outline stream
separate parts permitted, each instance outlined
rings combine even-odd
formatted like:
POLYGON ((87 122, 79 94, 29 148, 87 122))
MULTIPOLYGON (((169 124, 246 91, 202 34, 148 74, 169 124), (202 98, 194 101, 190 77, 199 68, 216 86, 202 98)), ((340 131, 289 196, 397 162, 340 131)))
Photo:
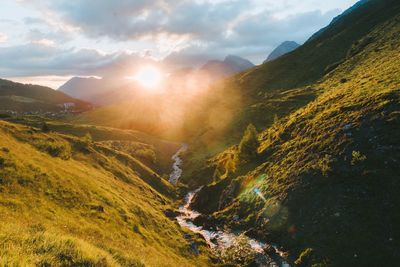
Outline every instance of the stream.
POLYGON ((186 144, 185 144, 172 156, 173 164, 172 169, 173 169, 172 173, 171 173, 169 178, 169 182, 174 185, 177 185, 177 183, 182 174, 182 170, 181 166, 182 164, 182 160, 180 156, 183 153, 188 149, 188 145, 186 144))
MULTIPOLYGON (((180 226, 188 229, 194 233, 201 235, 212 250, 217 255, 227 249, 235 245, 243 235, 243 233, 232 232, 225 230, 218 229, 216 230, 208 230, 194 224, 194 220, 202 214, 189 208, 194 198, 194 196, 203 188, 201 187, 196 190, 190 192, 186 195, 184 204, 179 207, 179 214, 176 219, 180 226)), ((246 237, 247 243, 255 253, 255 261, 259 267, 290 267, 290 266, 283 257, 283 252, 279 251, 277 246, 273 244, 267 244, 252 238, 246 237), (265 249, 271 245, 275 250, 274 258, 265 253, 265 249)), ((176 185, 182 173, 182 160, 180 155, 187 150, 188 146, 184 144, 172 158, 174 162, 172 172, 169 180, 172 184, 176 185)))

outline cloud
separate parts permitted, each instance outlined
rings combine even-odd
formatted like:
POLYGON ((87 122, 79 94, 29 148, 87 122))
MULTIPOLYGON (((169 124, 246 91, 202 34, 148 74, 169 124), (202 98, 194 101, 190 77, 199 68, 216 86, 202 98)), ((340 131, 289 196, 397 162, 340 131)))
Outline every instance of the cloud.
POLYGON ((293 40, 302 43, 320 28, 314 25, 320 25, 324 26, 328 24, 332 18, 340 12, 339 10, 333 10, 326 13, 319 11, 315 11, 300 13, 282 18, 277 18, 267 12, 254 15, 247 15, 238 20, 230 30, 229 36, 218 36, 212 39, 206 45, 202 44, 189 46, 181 51, 173 53, 165 59, 172 64, 172 63, 188 65, 192 64, 198 65, 210 59, 223 59, 227 54, 239 55, 255 62, 259 62, 265 60, 269 52, 271 51, 282 42, 288 40, 293 40), (309 23, 312 19, 313 23, 309 23))
POLYGON ((54 29, 50 27, 46 26, 46 28, 42 29, 36 28, 32 28, 28 31, 26 35, 26 40, 29 42, 38 43, 45 41, 48 43, 53 43, 51 44, 55 45, 59 43, 65 43, 73 39, 73 36, 67 32, 63 31, 59 29, 54 29))
POLYGON ((3 43, 7 41, 8 40, 8 36, 4 34, 0 33, 0 43, 3 43))
POLYGON ((47 23, 44 19, 32 17, 25 17, 24 19, 24 23, 29 26, 32 25, 47 25, 47 23))
POLYGON ((106 54, 93 49, 64 49, 48 44, 45 39, 44 41, 9 47, 0 47, 0 72, 3 77, 43 76, 45 75, 68 76, 87 76, 94 75, 104 77, 111 75, 124 77, 133 74, 140 65, 147 64, 158 64, 153 59, 143 57, 134 53, 124 52, 106 54))
POLYGON ((107 38, 120 42, 136 40, 149 39, 172 48, 176 45, 175 49, 169 49, 173 52, 188 48, 203 54, 205 49, 212 50, 218 49, 221 54, 236 54, 249 57, 259 62, 263 61, 269 52, 280 43, 287 40, 302 42, 315 32, 329 23, 332 18, 340 13, 340 9, 334 9, 324 12, 317 8, 323 5, 307 0, 301 3, 290 1, 280 3, 270 0, 263 1, 253 0, 204 0, 200 1, 184 0, 121 0, 117 3, 107 0, 89 0, 73 1, 61 0, 57 1, 41 0, 41 7, 60 21, 79 30, 84 35, 89 38, 107 38), (296 12, 289 12, 297 7, 296 12), (186 44, 178 46, 178 42, 186 44))
POLYGON ((56 47, 47 45, 41 42, 9 47, 4 47, 0 48, 0 73, 4 76, 24 76, 47 75, 69 75, 80 74, 84 75, 88 73, 96 72, 96 70, 112 62, 114 55, 103 55, 95 50, 82 49, 77 51, 72 49, 60 49, 56 47))
POLYGON ((272 0, 266 0, 261 11, 257 11, 258 6, 254 4, 254 0, 195 1, 189 0, 177 0, 173 1, 163 0, 122 0, 117 3, 107 0, 97 0, 65 1, 67 0, 51 1, 46 0, 44 6, 64 22, 80 29, 82 33, 90 37, 108 37, 115 40, 123 41, 150 37, 157 38, 160 34, 176 36, 176 35, 189 36, 194 40, 209 43, 217 42, 221 39, 230 39, 231 34, 235 32, 243 25, 255 26, 255 28, 247 28, 239 33, 251 34, 254 39, 264 35, 270 31, 287 33, 292 32, 297 33, 306 24, 287 24, 297 20, 308 21, 307 29, 311 26, 314 31, 327 24, 332 17, 332 13, 338 14, 340 10, 335 10, 325 14, 317 9, 306 12, 298 12, 294 15, 287 15, 280 19, 276 19, 278 12, 282 13, 282 9, 289 8, 293 5, 292 1, 288 1, 277 10, 272 9, 276 6, 272 0), (273 29, 277 25, 279 30, 273 29))
MULTIPOLYGON (((21 18, 25 29, 23 34, 25 43, 11 47, 0 47, 0 74, 4 76, 68 75, 92 75, 103 76, 109 73, 120 73, 132 71, 139 64, 162 64, 138 54, 148 50, 158 50, 153 53, 165 58, 163 65, 190 66, 198 66, 211 59, 222 59, 229 53, 247 58, 256 63, 262 62, 273 49, 283 41, 293 40, 301 43, 315 32, 329 23, 341 11, 332 4, 323 9, 324 2, 317 2, 313 0, 296 1, 254 0, 123 0, 116 1, 102 0, 81 0, 77 1, 65 0, 18 0, 26 8, 31 8, 36 11, 21 18), (101 53, 96 48, 100 45, 107 48, 108 53, 101 53), (140 51, 136 53, 123 52, 128 49, 140 51), (42 16, 37 16, 38 11, 42 16), (151 48, 146 45, 151 44, 151 48)), ((8 37, 0 34, 0 43, 8 37)), ((337 0, 342 3, 356 0, 337 0)))

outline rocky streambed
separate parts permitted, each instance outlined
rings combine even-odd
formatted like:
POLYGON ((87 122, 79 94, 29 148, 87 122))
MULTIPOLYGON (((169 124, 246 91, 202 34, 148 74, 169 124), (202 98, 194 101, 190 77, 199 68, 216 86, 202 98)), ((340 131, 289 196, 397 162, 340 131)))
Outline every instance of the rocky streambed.
MULTIPOLYGON (((273 267, 290 267, 283 255, 274 244, 268 244, 255 239, 247 237, 244 233, 230 231, 225 229, 220 229, 216 226, 211 229, 207 229, 200 225, 195 225, 195 219, 202 215, 202 214, 190 208, 192 202, 195 196, 202 188, 201 187, 196 190, 189 192, 186 196, 183 204, 179 208, 179 214, 176 219, 180 226, 190 230, 194 233, 201 235, 214 253, 223 262, 226 255, 230 253, 237 254, 243 253, 245 247, 247 248, 247 252, 253 256, 252 263, 258 266, 273 267)), ((183 152, 187 150, 187 145, 184 145, 172 158, 174 162, 173 166, 173 170, 170 176, 170 182, 175 185, 177 184, 182 172, 182 160, 180 156, 183 152)))

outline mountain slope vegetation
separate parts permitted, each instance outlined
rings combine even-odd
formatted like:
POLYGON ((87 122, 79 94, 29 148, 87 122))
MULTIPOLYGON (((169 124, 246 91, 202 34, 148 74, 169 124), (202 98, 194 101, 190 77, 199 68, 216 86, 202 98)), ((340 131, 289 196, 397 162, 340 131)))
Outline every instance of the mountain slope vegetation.
MULTIPOLYGON (((99 134, 96 138, 104 141, 94 141, 90 136, 80 137, 49 131, 48 128, 57 128, 54 124, 45 129, 2 121, 0 125, 0 208, 2 216, 0 230, 0 265, 11 266, 19 265, 28 266, 207 266, 206 256, 198 256, 191 250, 188 238, 175 222, 164 215, 166 209, 171 209, 175 195, 173 188, 161 176, 162 172, 153 171, 137 150, 146 149, 159 156, 152 145, 142 143, 132 136, 140 136, 126 131, 123 149, 116 144, 124 131, 113 132, 108 128, 109 138, 105 138, 107 132, 103 129, 91 131, 99 134), (127 150, 131 143, 132 151, 127 150)), ((80 135, 76 129, 69 129, 67 125, 58 126, 59 132, 70 131, 80 135)))
POLYGON ((30 111, 58 111, 64 108, 59 106, 65 103, 74 103, 74 109, 82 111, 90 109, 90 103, 75 99, 63 93, 50 88, 41 86, 17 83, 11 81, 0 79, 0 98, 1 110, 10 110, 23 112, 30 111))
POLYGON ((400 218, 397 211, 400 204, 398 193, 400 189, 398 162, 400 158, 400 140, 397 134, 400 129, 400 69, 399 65, 400 45, 398 39, 400 32, 400 5, 395 1, 367 1, 331 24, 322 34, 294 52, 275 61, 236 77, 237 87, 247 88, 250 95, 256 95, 252 88, 265 88, 263 92, 276 92, 284 88, 299 87, 291 90, 309 90, 314 92, 316 98, 308 104, 277 119, 268 128, 257 135, 246 134, 241 143, 233 146, 208 161, 208 165, 196 177, 212 176, 215 181, 202 189, 198 194, 193 205, 195 209, 211 216, 204 216, 201 220, 224 225, 236 229, 247 230, 249 234, 277 243, 287 249, 289 259, 300 266, 379 266, 384 263, 395 263, 399 261, 399 228, 400 218), (286 70, 287 79, 278 80, 280 66, 292 58, 294 62, 307 53, 314 54, 300 67, 286 70), (307 52, 306 47, 319 46, 315 51, 307 52), (242 154, 244 144, 248 151, 242 154), (337 53, 332 51, 336 47, 337 53))
MULTIPOLYGON (((234 76, 214 86, 212 90, 218 92, 224 92, 219 95, 234 95, 240 99, 240 104, 232 105, 226 112, 233 115, 224 132, 209 135, 213 136, 213 146, 205 146, 201 139, 196 138, 186 158, 187 164, 183 179, 188 183, 199 185, 196 181, 204 181, 212 177, 213 171, 206 176, 198 170, 203 168, 206 164, 207 158, 218 152, 222 152, 224 147, 232 145, 239 142, 247 126, 251 123, 258 129, 264 129, 271 126, 278 119, 286 116, 311 102, 320 94, 320 90, 316 90, 319 80, 345 62, 350 55, 356 54, 372 41, 365 38, 375 27, 397 16, 399 9, 397 2, 392 0, 375 1, 375 0, 356 5, 333 22, 320 34, 294 51, 277 59, 234 76)), ((228 99, 219 98, 213 100, 207 108, 211 110, 218 105, 224 106, 228 99)))

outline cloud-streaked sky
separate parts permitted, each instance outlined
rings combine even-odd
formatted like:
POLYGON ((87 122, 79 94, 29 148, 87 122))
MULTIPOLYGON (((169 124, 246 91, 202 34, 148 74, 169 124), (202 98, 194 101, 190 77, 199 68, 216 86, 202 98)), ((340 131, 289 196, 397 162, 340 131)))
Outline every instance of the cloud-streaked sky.
POLYGON ((102 76, 115 68, 127 68, 151 60, 161 61, 166 58, 169 64, 185 64, 195 66, 205 63, 208 59, 221 59, 229 54, 245 57, 257 64, 262 62, 273 49, 283 41, 292 40, 302 43, 315 32, 328 24, 332 19, 357 1, 349 0, 322 1, 316 0, 175 0, 1 0, 0 15, 0 77, 11 78, 22 81, 31 81, 56 87, 71 76, 102 76))

